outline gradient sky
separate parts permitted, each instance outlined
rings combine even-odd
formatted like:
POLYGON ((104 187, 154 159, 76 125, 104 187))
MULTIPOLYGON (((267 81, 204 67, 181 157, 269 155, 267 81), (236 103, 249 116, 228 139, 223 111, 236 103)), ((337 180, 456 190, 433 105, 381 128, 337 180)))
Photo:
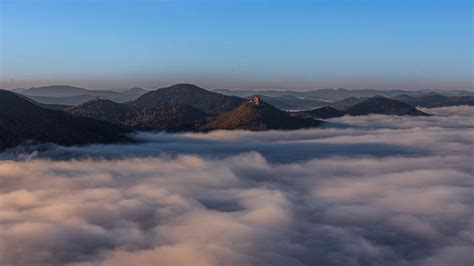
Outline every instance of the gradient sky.
POLYGON ((1 29, 0 56, 0 88, 30 87, 51 84, 68 84, 92 88, 122 88, 134 86, 153 88, 177 82, 191 82, 209 88, 224 88, 237 89, 260 88, 315 89, 321 88, 436 89, 473 89, 473 8, 471 0, 390 0, 236 1, 194 1, 176 0, 162 1, 140 0, 0 0, 1 29))

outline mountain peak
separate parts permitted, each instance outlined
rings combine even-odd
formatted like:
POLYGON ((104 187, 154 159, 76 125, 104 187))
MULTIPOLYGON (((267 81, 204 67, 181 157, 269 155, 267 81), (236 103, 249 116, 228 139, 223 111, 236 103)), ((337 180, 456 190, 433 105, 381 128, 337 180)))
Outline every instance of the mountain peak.
POLYGON ((406 103, 397 100, 391 99, 384 97, 370 97, 355 105, 347 109, 347 113, 354 116, 373 114, 396 115, 422 116, 427 114, 406 103))
POLYGON ((245 100, 234 96, 228 96, 209 91, 192 84, 188 84, 182 83, 159 89, 146 93, 134 101, 128 104, 141 108, 146 107, 148 108, 166 104, 187 104, 204 112, 210 114, 218 114, 229 111, 240 105, 245 100))
POLYGON ((125 108, 120 104, 107 99, 102 99, 98 97, 79 105, 64 109, 71 114, 76 116, 80 116, 89 117, 99 120, 106 121, 114 123, 118 123, 123 116, 125 112, 125 108))
POLYGON ((50 86, 38 87, 32 87, 21 92, 24 94, 30 96, 44 96, 59 97, 74 96, 86 94, 90 92, 89 90, 77 87, 66 85, 48 85, 50 86))
POLYGON ((170 90, 180 92, 210 92, 196 85, 187 83, 177 83, 179 84, 175 84, 168 87, 157 89, 160 90, 170 90))
POLYGON ((122 93, 135 94, 142 94, 148 91, 146 91, 146 90, 140 87, 133 87, 122 91, 122 93))
POLYGON ((205 131, 218 129, 235 130, 235 129, 256 131, 267 130, 278 130, 297 129, 315 127, 321 124, 321 121, 312 119, 292 117, 286 112, 278 109, 269 104, 264 102, 263 103, 258 96, 248 101, 243 103, 238 107, 233 110, 215 117, 208 122, 202 125, 200 129, 205 131))
POLYGON ((96 96, 96 98, 92 99, 74 107, 88 106, 93 106, 91 105, 98 106, 96 105, 109 106, 116 106, 120 104, 111 100, 102 98, 100 96, 96 96))

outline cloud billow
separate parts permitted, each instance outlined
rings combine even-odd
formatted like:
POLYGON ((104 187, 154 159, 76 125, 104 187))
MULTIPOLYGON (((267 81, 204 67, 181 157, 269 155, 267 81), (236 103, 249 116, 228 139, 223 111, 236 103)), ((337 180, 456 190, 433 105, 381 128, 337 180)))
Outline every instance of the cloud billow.
POLYGON ((87 157, 90 152, 100 150, 96 145, 72 148, 54 147, 47 151, 25 156, 1 155, 12 159, 0 161, 0 264, 27 265, 43 264, 100 265, 472 265, 474 241, 474 196, 472 116, 463 116, 465 109, 430 110, 443 112, 443 116, 416 118, 373 116, 362 118, 343 117, 337 121, 350 127, 284 132, 217 132, 206 134, 164 135, 140 135, 146 143, 127 146, 101 146, 106 150, 97 156, 87 157), (383 147, 384 157, 368 152, 334 152, 318 157, 318 150, 307 151, 301 159, 273 160, 264 152, 231 148, 249 142, 275 152, 274 146, 299 147, 306 144, 336 150, 341 146, 351 148, 371 144, 383 147), (174 138, 176 152, 170 157, 171 148, 159 154, 145 147, 151 144, 156 149, 163 147, 163 138, 174 138), (231 151, 221 157, 199 151, 199 146, 209 150, 222 146, 231 151), (56 160, 55 153, 72 155, 66 160, 56 160), (191 153, 183 147, 187 142, 196 147, 191 153))

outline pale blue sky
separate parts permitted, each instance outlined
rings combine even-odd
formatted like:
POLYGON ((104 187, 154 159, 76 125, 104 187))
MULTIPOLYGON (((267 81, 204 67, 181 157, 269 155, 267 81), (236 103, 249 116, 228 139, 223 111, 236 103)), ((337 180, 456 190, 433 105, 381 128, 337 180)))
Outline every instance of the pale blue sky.
POLYGON ((257 87, 277 87, 295 89, 339 88, 472 89, 473 56, 472 47, 473 8, 471 0, 388 0, 238 1, 225 0, 221 1, 176 0, 162 1, 140 0, 0 0, 1 21, 0 86, 5 88, 64 83, 91 88, 103 88, 141 86, 152 88, 176 82, 191 82, 209 88, 222 88, 241 89, 257 87))

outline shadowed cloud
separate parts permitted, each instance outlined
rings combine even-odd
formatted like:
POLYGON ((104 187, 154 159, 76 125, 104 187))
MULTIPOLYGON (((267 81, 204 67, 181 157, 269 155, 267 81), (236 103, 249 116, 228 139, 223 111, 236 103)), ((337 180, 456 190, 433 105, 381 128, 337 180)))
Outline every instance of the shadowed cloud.
POLYGON ((346 126, 288 132, 277 131, 263 132, 224 131, 201 134, 170 135, 166 134, 141 134, 137 136, 144 143, 129 145, 95 145, 76 147, 44 146, 42 151, 30 153, 25 150, 10 151, 0 156, 11 159, 0 161, 0 264, 29 265, 33 264, 112 265, 473 265, 472 251, 474 244, 474 180, 472 163, 473 137, 472 133, 473 119, 463 108, 431 109, 430 113, 442 112, 443 116, 412 118, 373 116, 362 118, 345 117, 334 120, 346 126), (69 156, 67 160, 55 160, 65 155, 69 156))

